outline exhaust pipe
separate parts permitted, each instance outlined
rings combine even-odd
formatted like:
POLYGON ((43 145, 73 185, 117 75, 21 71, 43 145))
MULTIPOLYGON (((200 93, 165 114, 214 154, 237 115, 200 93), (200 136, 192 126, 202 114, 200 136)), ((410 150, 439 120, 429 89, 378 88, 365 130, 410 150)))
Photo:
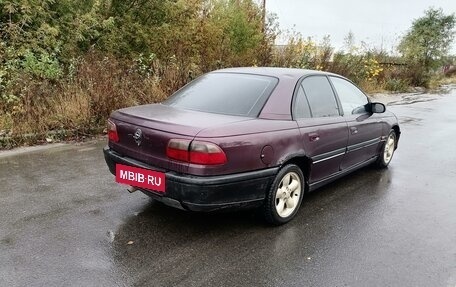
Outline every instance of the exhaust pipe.
POLYGON ((132 193, 138 190, 137 188, 133 186, 129 186, 127 189, 129 193, 132 193))

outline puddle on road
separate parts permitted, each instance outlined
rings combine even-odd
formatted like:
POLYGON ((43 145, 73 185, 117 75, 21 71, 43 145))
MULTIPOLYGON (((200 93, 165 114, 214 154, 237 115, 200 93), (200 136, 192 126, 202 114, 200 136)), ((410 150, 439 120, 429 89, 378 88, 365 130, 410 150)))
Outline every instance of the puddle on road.
POLYGON ((89 147, 80 149, 76 150, 79 152, 86 152, 91 151, 96 149, 98 147, 89 147))
POLYGON ((427 102, 434 101, 443 96, 441 95, 422 94, 420 95, 403 96, 401 99, 397 101, 393 101, 388 103, 388 106, 401 105, 406 105, 424 102, 427 102))
POLYGON ((399 123, 402 124, 410 124, 418 126, 422 124, 420 122, 423 120, 419 118, 417 118, 404 116, 400 116, 402 117, 399 117, 399 123))

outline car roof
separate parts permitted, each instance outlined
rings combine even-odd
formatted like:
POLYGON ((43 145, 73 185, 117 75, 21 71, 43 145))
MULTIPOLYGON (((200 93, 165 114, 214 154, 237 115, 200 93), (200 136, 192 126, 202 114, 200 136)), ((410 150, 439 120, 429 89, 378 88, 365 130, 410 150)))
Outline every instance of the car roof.
POLYGON ((329 75, 337 75, 335 74, 316 70, 302 69, 292 68, 270 67, 238 67, 234 68, 229 68, 217 70, 211 73, 236 73, 255 74, 260 75, 271 76, 279 78, 279 79, 284 78, 293 78, 298 79, 306 75, 314 74, 329 75))

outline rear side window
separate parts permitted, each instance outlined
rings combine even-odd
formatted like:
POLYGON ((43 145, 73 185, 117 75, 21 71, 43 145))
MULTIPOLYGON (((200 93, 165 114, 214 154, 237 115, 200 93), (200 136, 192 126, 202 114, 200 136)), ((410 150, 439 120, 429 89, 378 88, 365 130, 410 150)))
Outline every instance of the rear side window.
POLYGON ((339 116, 339 111, 335 96, 331 86, 327 78, 323 76, 311 76, 306 78, 302 81, 302 85, 310 107, 311 112, 313 117, 324 117, 339 116))
POLYGON ((302 85, 300 85, 297 92, 293 110, 293 115, 295 119, 306 118, 310 118, 311 114, 308 102, 305 95, 302 85))
POLYGON ((258 115, 266 101, 278 82, 278 79, 271 77, 258 75, 231 73, 211 73, 202 76, 185 86, 163 103, 163 104, 180 108, 213 113, 255 117, 258 115))

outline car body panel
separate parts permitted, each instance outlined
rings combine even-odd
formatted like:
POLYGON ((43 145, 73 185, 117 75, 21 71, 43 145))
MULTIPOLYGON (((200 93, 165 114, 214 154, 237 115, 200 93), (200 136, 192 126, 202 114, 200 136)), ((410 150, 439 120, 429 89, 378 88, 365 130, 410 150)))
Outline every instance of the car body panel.
POLYGON ((297 121, 300 129, 302 143, 307 156, 312 160, 312 164, 309 182, 318 181, 328 176, 333 173, 338 172, 346 149, 348 138, 348 132, 347 125, 342 117, 328 117, 326 118, 319 118, 301 119, 297 121))
POLYGON ((142 160, 147 163, 166 170, 171 170, 184 173, 189 171, 187 163, 169 160, 166 156, 166 148, 170 139, 182 139, 193 140, 196 135, 202 130, 206 128, 214 128, 234 123, 252 120, 251 118, 235 116, 206 113, 179 109, 159 104, 146 105, 123 109, 115 112, 111 115, 111 119, 117 126, 120 139, 119 143, 109 142, 109 146, 115 150, 132 158, 142 160), (142 142, 138 145, 133 136, 137 129, 142 130, 142 142))
POLYGON ((348 138, 347 151, 341 164, 341 170, 345 169, 368 160, 376 155, 381 142, 382 130, 381 118, 376 114, 362 113, 364 114, 358 114, 345 116, 348 127, 348 138))
POLYGON ((195 140, 202 140, 215 143, 223 149, 228 159, 227 163, 223 165, 208 166, 191 164, 189 165, 188 174, 203 175, 230 174, 262 169, 275 166, 280 166, 281 160, 287 155, 294 151, 299 151, 304 152, 302 145, 299 139, 299 131, 295 122, 291 121, 253 120, 247 125, 240 127, 241 124, 234 124, 218 131, 212 130, 203 131, 195 137, 195 140), (262 159, 262 152, 265 146, 272 147, 272 152, 269 156, 267 165, 262 159), (239 135, 233 135, 232 130, 239 127, 239 135))

